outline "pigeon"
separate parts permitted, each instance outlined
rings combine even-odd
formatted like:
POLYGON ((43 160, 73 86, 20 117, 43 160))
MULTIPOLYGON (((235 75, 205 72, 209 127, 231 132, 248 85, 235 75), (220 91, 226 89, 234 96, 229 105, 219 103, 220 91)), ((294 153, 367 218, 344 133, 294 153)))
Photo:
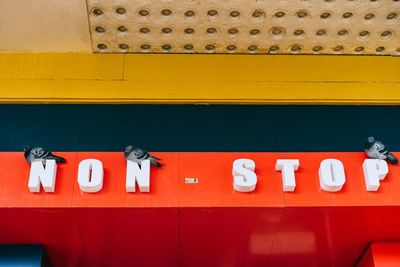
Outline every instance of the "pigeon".
POLYGON ((24 156, 27 162, 30 164, 33 162, 35 162, 39 161, 43 163, 47 160, 54 160, 58 163, 65 163, 66 161, 64 158, 57 156, 46 150, 40 147, 36 147, 28 146, 24 148, 24 156))
POLYGON ((139 164, 144 160, 145 160, 149 159, 152 166, 160 167, 163 165, 159 162, 157 161, 162 160, 149 154, 148 152, 138 148, 133 147, 135 146, 130 145, 126 147, 124 153, 124 157, 126 160, 130 160, 139 164))
POLYGON ((368 142, 364 144, 364 149, 367 154, 369 158, 376 159, 380 159, 385 160, 395 165, 397 165, 399 161, 398 160, 385 146, 382 142, 378 141, 375 140, 374 137, 368 137, 368 142))

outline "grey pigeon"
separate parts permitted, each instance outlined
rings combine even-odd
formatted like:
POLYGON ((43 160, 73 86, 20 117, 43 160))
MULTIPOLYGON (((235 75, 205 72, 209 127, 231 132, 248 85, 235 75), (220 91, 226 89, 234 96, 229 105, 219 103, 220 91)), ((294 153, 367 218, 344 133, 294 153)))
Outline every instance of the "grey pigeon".
POLYGON ((54 160, 58 163, 65 163, 66 161, 64 158, 57 156, 46 150, 40 147, 36 147, 28 146, 24 148, 24 156, 27 162, 30 164, 33 162, 35 162, 39 161, 43 163, 47 160, 54 160))
POLYGON ((364 144, 364 149, 367 154, 369 158, 376 159, 380 159, 385 160, 395 165, 396 165, 398 164, 398 160, 385 146, 381 141, 377 141, 372 137, 368 137, 368 142, 364 144))
POLYGON ((133 147, 135 146, 130 145, 125 148, 124 155, 125 160, 130 160, 135 162, 139 164, 140 165, 143 160, 145 160, 149 159, 152 166, 160 167, 163 165, 158 161, 162 159, 160 159, 151 155, 146 151, 142 149, 138 148, 133 147))

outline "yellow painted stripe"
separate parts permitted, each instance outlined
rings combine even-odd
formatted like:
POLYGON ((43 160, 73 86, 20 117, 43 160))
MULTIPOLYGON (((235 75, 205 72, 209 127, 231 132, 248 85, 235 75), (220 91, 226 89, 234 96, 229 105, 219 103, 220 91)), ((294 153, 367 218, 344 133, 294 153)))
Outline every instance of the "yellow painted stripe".
POLYGON ((0 103, 211 103, 238 104, 242 103, 271 104, 400 104, 400 57, 339 56, 260 56, 228 55, 110 55, 88 54, 0 54, 0 103))
POLYGON ((287 103, 296 104, 349 104, 353 103, 364 104, 400 104, 400 83, 336 83, 328 82, 322 83, 310 82, 306 83, 300 82, 214 82, 206 85, 202 82, 176 82, 116 81, 51 81, 47 80, 37 81, 1 81, 0 86, 8 89, 1 92, 0 102, 5 103, 139 103, 218 103, 230 104, 250 103, 281 104, 287 103))
POLYGON ((0 80, 10 79, 17 80, 98 80, 119 80, 123 78, 124 60, 124 55, 102 55, 65 53, 47 54, 34 53, 24 54, 0 54, 0 80))
POLYGON ((206 82, 225 81, 281 81, 285 82, 292 81, 318 81, 322 82, 329 81, 400 81, 400 57, 356 56, 273 56, 246 55, 158 55, 129 55, 125 57, 125 65, 124 78, 128 80, 187 81, 202 81, 206 82))

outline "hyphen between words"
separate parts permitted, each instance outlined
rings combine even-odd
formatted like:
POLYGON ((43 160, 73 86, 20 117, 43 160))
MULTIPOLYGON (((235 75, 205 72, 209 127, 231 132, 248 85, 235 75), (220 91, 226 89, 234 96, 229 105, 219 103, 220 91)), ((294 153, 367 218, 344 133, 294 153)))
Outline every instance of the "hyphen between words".
MULTIPOLYGON (((28 185, 30 192, 40 192, 41 185, 45 192, 54 192, 56 179, 57 165, 56 160, 45 160, 45 164, 39 161, 32 162, 30 172, 28 185)), ((93 193, 99 192, 103 186, 103 178, 104 174, 102 161, 95 159, 84 159, 79 164, 77 181, 82 192, 93 193)), ((346 181, 344 166, 340 160, 334 159, 326 159, 321 161, 318 173, 321 189, 330 192, 337 192, 341 190, 346 181)), ((234 160, 232 165, 233 189, 239 192, 251 192, 255 190, 257 182, 257 176, 255 172, 256 165, 254 160, 242 158, 234 160)), ((140 166, 137 162, 126 160, 127 164, 126 171, 126 192, 136 192, 136 184, 141 192, 150 192, 150 182, 151 160, 149 159, 141 162, 140 166)), ((380 184, 380 180, 383 180, 389 171, 386 161, 378 159, 365 159, 362 166, 365 180, 366 191, 377 191, 380 184)), ((296 172, 300 165, 299 159, 277 159, 275 166, 275 170, 281 172, 283 188, 283 192, 291 192, 295 191, 296 183, 296 172)))

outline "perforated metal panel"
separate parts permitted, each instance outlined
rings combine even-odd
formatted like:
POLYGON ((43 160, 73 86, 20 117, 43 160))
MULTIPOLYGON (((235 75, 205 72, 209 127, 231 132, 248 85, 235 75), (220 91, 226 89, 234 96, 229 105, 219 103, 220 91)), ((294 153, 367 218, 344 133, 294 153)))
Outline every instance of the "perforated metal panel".
POLYGON ((92 0, 88 0, 88 8, 92 39, 93 51, 105 53, 110 52, 124 53, 129 52, 204 53, 264 53, 287 54, 367 54, 400 55, 400 0, 241 0, 92 0))

